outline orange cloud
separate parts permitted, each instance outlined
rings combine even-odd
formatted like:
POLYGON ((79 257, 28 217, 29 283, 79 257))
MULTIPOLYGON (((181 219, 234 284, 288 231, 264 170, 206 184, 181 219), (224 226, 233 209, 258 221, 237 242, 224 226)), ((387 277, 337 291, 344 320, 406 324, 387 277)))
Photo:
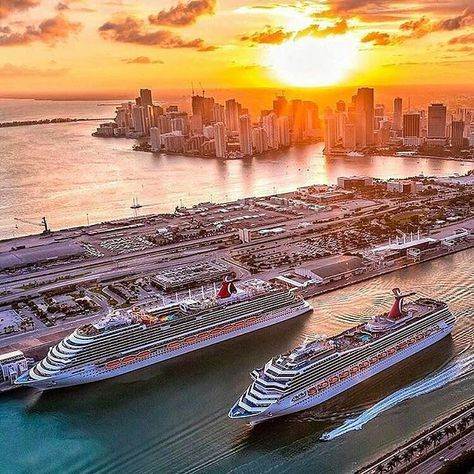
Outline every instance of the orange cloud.
POLYGON ((53 45, 59 41, 67 39, 71 33, 77 33, 82 27, 81 23, 73 22, 69 21, 62 13, 52 18, 44 20, 37 26, 27 26, 23 33, 13 32, 9 27, 5 27, 0 30, 0 46, 12 46, 23 45, 38 41, 53 45))
POLYGON ((271 29, 268 25, 266 30, 262 32, 257 32, 252 35, 240 37, 242 41, 249 41, 253 43, 262 44, 280 44, 289 39, 293 36, 293 32, 287 32, 280 28, 276 29, 271 29))
POLYGON ((4 18, 13 13, 24 11, 34 7, 38 6, 41 0, 0 0, 0 19, 4 18))
POLYGON ((165 63, 161 60, 153 60, 147 56, 140 56, 133 58, 123 59, 121 60, 127 64, 163 64, 165 63))
POLYGON ((216 0, 193 0, 187 3, 179 3, 174 7, 172 7, 168 10, 161 10, 158 14, 149 16, 149 22, 152 24, 161 26, 182 27, 194 24, 201 15, 213 15, 215 12, 216 0))
POLYGON ((393 44, 390 35, 387 33, 379 32, 375 31, 369 33, 361 39, 361 42, 366 43, 373 43, 374 45, 383 46, 393 44))
POLYGON ((342 19, 333 25, 326 28, 322 28, 317 24, 312 25, 296 33, 296 38, 307 36, 325 37, 331 35, 345 34, 349 29, 346 19, 342 19))
POLYGON ((467 34, 455 37, 449 40, 448 44, 467 44, 474 43, 474 33, 471 33, 467 34))
POLYGON ((190 48, 201 49, 206 47, 202 38, 198 38, 190 40, 186 40, 175 34, 166 30, 148 31, 145 27, 145 21, 129 16, 128 17, 120 18, 114 21, 109 21, 100 26, 98 30, 103 38, 117 42, 139 44, 153 46, 157 46, 164 49, 181 48, 190 48))

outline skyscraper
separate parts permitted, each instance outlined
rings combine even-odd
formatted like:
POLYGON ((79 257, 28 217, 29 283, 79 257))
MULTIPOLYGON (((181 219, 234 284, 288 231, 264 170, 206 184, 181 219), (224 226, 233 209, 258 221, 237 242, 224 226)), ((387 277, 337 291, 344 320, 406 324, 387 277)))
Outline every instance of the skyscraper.
POLYGON ((460 148, 464 146, 464 125, 465 127, 464 121, 460 120, 458 121, 452 121, 451 126, 451 144, 453 147, 460 148))
POLYGON ((277 96, 277 97, 273 102, 273 111, 275 112, 278 117, 283 116, 287 116, 288 114, 288 103, 286 98, 282 95, 283 96, 277 96))
POLYGON ((374 143, 374 88, 359 88, 356 98, 356 138, 357 146, 362 147, 372 146, 374 143))
POLYGON ((245 155, 252 155, 253 151, 252 138, 252 128, 251 119, 249 115, 242 115, 239 119, 239 133, 240 151, 245 155))
POLYGON ((399 132, 402 128, 402 98, 397 96, 394 100, 394 106, 393 125, 393 129, 399 132))
POLYGON ((279 136, 280 142, 280 146, 286 147, 290 146, 290 139, 289 118, 286 116, 280 116, 278 119, 279 136))
POLYGON ((202 125, 209 125, 213 121, 214 113, 214 98, 210 97, 206 97, 197 95, 192 95, 192 111, 193 115, 201 115, 202 125))
POLYGON ((403 144, 410 146, 415 146, 419 145, 420 131, 420 115, 417 113, 408 113, 403 115, 403 144))
POLYGON ((161 147, 161 133, 159 127, 153 127, 151 128, 150 129, 150 138, 151 150, 154 151, 160 151, 161 147))
POLYGON ((218 122, 214 124, 214 131, 215 147, 216 157, 221 158, 225 157, 226 151, 226 143, 225 126, 223 122, 218 122))
POLYGON ((151 90, 147 89, 140 89, 140 105, 143 106, 152 106, 153 104, 152 99, 152 95, 151 90))
POLYGON ((267 135, 265 131, 262 127, 257 127, 252 130, 252 140, 255 151, 258 154, 262 153, 268 150, 268 142, 267 135))
POLYGON ((280 136, 279 131, 278 118, 275 112, 271 112, 262 118, 262 124, 267 136, 268 142, 268 147, 272 149, 278 149, 280 144, 280 136))
POLYGON ((446 138, 446 121, 447 109, 445 105, 440 103, 436 103, 428 106, 428 139, 437 139, 441 140, 446 138))
POLYGON ((227 128, 230 133, 239 131, 239 112, 240 104, 237 103, 235 99, 230 99, 225 102, 225 123, 227 128))

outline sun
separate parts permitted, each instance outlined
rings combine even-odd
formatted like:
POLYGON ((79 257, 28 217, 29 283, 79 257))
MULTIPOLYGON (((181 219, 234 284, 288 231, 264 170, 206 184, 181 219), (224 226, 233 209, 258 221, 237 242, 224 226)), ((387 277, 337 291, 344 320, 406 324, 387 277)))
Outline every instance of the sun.
POLYGON ((276 74, 279 80, 290 85, 304 87, 336 85, 346 78, 350 71, 355 65, 358 54, 357 41, 351 34, 321 38, 307 37, 288 41, 279 45, 272 46, 268 49, 267 64, 276 74))

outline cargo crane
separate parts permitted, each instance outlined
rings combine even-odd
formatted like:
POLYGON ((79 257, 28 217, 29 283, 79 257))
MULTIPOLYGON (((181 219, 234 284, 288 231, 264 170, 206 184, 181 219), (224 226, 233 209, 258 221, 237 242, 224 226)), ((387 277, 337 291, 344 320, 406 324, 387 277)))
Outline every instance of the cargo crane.
MULTIPOLYGON (((51 233, 51 229, 49 228, 45 217, 42 217, 40 223, 36 222, 26 219, 18 218, 14 218, 14 220, 20 222, 24 223, 41 227, 43 227, 43 234, 47 234, 51 233)), ((18 225, 15 226, 18 228, 18 225)))

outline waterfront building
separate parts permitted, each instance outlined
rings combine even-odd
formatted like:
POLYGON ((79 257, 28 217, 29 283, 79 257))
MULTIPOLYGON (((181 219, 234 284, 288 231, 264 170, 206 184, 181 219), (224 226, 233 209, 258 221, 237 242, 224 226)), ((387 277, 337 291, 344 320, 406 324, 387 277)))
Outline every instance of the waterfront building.
POLYGON ((278 126, 279 132, 280 146, 285 147, 286 147, 290 146, 290 139, 289 118, 286 116, 279 116, 278 119, 278 126))
POLYGON ((464 134, 464 130, 465 126, 464 121, 460 120, 455 120, 457 121, 452 121, 451 126, 451 147, 461 148, 465 145, 465 141, 464 134))
POLYGON ((224 105, 218 104, 219 103, 214 103, 213 110, 213 121, 216 122, 221 122, 225 123, 225 110, 224 105))
POLYGON ((410 180, 397 180, 395 181, 389 181, 387 184, 387 191, 389 192, 405 194, 416 194, 423 191, 424 187, 422 183, 410 180))
POLYGON ((336 117, 330 109, 325 112, 325 153, 329 153, 333 150, 336 145, 337 141, 337 137, 336 117))
POLYGON ((402 128, 402 110, 403 112, 402 98, 397 96, 394 100, 394 104, 393 125, 393 129, 396 131, 400 131, 402 128))
POLYGON ((343 147, 347 150, 354 150, 356 147, 356 141, 355 124, 351 123, 345 123, 344 127, 344 131, 343 135, 342 140, 343 147))
POLYGON ((223 122, 218 122, 214 124, 215 151, 216 157, 221 158, 225 157, 226 153, 226 143, 225 126, 223 122))
POLYGON ((289 111, 287 99, 282 95, 283 96, 277 96, 277 97, 273 102, 273 110, 278 117, 284 116, 288 116, 289 111))
POLYGON ((172 131, 171 128, 171 118, 167 115, 161 115, 156 118, 156 127, 159 128, 161 133, 168 133, 172 131))
POLYGON ((20 375, 27 372, 28 368, 28 362, 25 356, 22 351, 17 350, 0 355, 0 382, 9 382, 13 383, 20 375))
POLYGON ((303 101, 303 108, 304 119, 303 128, 303 139, 314 138, 321 136, 320 123, 319 113, 319 109, 317 104, 311 101, 303 101))
POLYGON ((210 97, 206 97, 197 95, 192 95, 192 112, 194 116, 200 116, 202 121, 202 125, 208 125, 214 121, 214 98, 210 97))
POLYGON ((225 102, 225 122, 227 129, 231 134, 239 131, 239 108, 241 108, 240 104, 234 99, 230 99, 225 102))
POLYGON ((150 129, 150 138, 151 150, 154 151, 160 151, 161 149, 161 132, 159 127, 153 127, 151 128, 150 129))
POLYGON ((253 151, 252 136, 252 128, 251 119, 249 115, 242 115, 239 119, 239 135, 240 151, 245 155, 252 155, 253 151))
POLYGON ((446 137, 447 109, 445 105, 441 103, 436 103, 428 106, 428 141, 433 144, 439 144, 441 145, 445 143, 446 137))
POLYGON ((273 111, 262 117, 262 125, 268 139, 268 147, 271 149, 278 149, 280 145, 280 139, 278 117, 276 113, 273 111))
POLYGON ((147 89, 140 89, 140 105, 143 106, 152 106, 153 104, 152 98, 152 94, 151 90, 147 89))
POLYGON ((344 189, 354 189, 368 187, 373 186, 373 178, 364 176, 353 176, 349 177, 337 177, 337 186, 344 189))
POLYGON ((164 146, 166 152, 177 153, 183 153, 185 148, 185 137, 179 132, 171 132, 161 136, 161 139, 164 146))
POLYGON ((194 135, 198 135, 202 134, 203 126, 202 118, 200 114, 196 115, 192 115, 190 119, 190 123, 191 133, 194 135))
POLYGON ((252 140, 253 146, 255 150, 255 153, 260 154, 268 150, 268 140, 266 131, 261 127, 257 127, 252 130, 252 140))
POLYGON ((420 114, 416 113, 408 113, 403 115, 403 144, 409 146, 418 146, 420 143, 420 114))
POLYGON ((357 93, 356 100, 356 142, 358 147, 364 148, 368 146, 372 146, 374 143, 374 88, 359 88, 357 93))
POLYGON ((203 128, 203 134, 208 140, 214 139, 214 126, 212 125, 208 125, 204 127, 203 128))
POLYGON ((302 100, 296 99, 291 101, 290 106, 290 131, 291 143, 298 143, 302 141, 304 136, 305 128, 305 121, 304 106, 302 100))

